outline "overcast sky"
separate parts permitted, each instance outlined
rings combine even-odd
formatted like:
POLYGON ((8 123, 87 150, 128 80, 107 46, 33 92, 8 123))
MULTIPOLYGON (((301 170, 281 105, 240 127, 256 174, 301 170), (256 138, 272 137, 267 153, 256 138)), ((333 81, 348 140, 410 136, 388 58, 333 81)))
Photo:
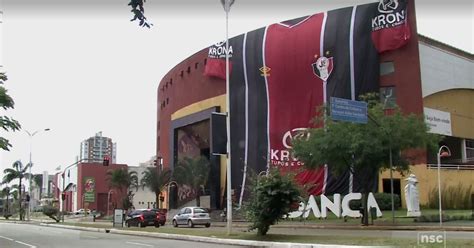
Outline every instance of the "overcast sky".
MULTIPOLYGON (((225 15, 219 0, 148 0, 146 6, 147 16, 154 25, 152 29, 144 29, 129 21, 131 15, 127 0, 3 0, 0 9, 4 12, 0 29, 0 57, 1 71, 6 71, 9 78, 5 86, 16 102, 15 109, 5 113, 20 121, 24 130, 9 134, 1 131, 0 136, 8 138, 14 146, 10 152, 0 152, 0 174, 16 160, 21 159, 26 165, 29 154, 29 139, 24 129, 32 132, 39 129, 50 128, 49 132, 38 133, 33 140, 33 172, 39 173, 44 170, 54 173, 55 167, 68 165, 74 162, 80 151, 80 142, 100 131, 117 143, 117 162, 135 166, 148 159, 155 154, 157 100, 156 89, 161 78, 180 61, 207 46, 225 38, 225 15)), ((469 52, 473 53, 473 3, 468 0, 417 0, 417 28, 420 33, 469 52)), ((327 10, 371 1, 305 0, 236 0, 230 15, 230 36, 236 35, 272 23, 327 10)))

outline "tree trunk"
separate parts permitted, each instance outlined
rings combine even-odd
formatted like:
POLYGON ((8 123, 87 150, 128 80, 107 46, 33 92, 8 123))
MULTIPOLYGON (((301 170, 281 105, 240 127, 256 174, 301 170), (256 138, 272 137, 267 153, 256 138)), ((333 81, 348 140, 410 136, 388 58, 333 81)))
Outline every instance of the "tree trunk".
POLYGON ((19 182, 19 215, 20 221, 23 220, 22 201, 22 178, 20 175, 19 182))
POLYGON ((200 194, 201 196, 200 192, 200 188, 197 188, 196 191, 196 206, 200 207, 200 194))
POLYGON ((374 177, 377 177, 377 171, 370 167, 366 167, 362 169, 361 173, 362 173, 360 177, 359 178, 361 187, 362 199, 362 209, 363 213, 362 220, 362 225, 367 226, 369 225, 369 211, 367 202, 368 200, 369 193, 371 192, 372 188, 371 182, 374 177))
POLYGON ((369 193, 364 189, 364 193, 362 193, 362 209, 363 213, 362 220, 362 225, 367 226, 368 226, 369 222, 368 210, 368 206, 367 202, 369 193))

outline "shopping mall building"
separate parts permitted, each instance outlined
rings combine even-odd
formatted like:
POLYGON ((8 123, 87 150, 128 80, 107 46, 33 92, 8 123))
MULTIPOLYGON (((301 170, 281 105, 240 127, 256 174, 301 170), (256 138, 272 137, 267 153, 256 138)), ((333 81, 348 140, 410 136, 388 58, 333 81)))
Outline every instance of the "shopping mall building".
MULTIPOLYGON (((266 170, 267 165, 278 167, 283 171, 296 170, 300 165, 298 160, 290 156, 291 145, 286 139, 302 128, 308 128, 316 106, 324 104, 334 97, 356 100, 359 95, 369 92, 379 92, 387 107, 398 105, 404 113, 425 114, 432 131, 446 136, 441 144, 450 148, 451 157, 442 158, 441 173, 443 187, 453 187, 461 184, 474 192, 474 138, 474 70, 473 55, 417 33, 414 1, 408 1, 407 6, 402 6, 404 1, 398 1, 401 5, 383 14, 378 3, 348 7, 270 25, 232 38, 228 52, 231 57, 230 88, 230 122, 232 181, 233 199, 238 202, 250 170, 256 173, 266 170)), ((157 157, 161 157, 164 166, 173 169, 182 157, 206 156, 211 162, 209 181, 205 190, 210 208, 221 208, 225 199, 226 171, 226 156, 212 155, 220 149, 217 145, 225 127, 216 113, 226 113, 226 84, 222 57, 226 51, 223 43, 217 43, 192 55, 177 65, 162 78, 157 89, 157 157)), ((404 175, 394 174, 394 192, 400 195, 404 206, 405 177, 412 173, 418 178, 421 204, 427 205, 430 195, 437 186, 437 155, 420 152, 410 168, 411 172, 404 175)), ((357 183, 332 182, 327 168, 304 175, 303 183, 317 183, 310 193, 319 194, 343 193, 357 190, 357 183)), ((169 203, 172 209, 183 203, 192 192, 186 192, 186 188, 171 187, 169 203)), ((389 171, 381 171, 374 180, 378 192, 390 192, 389 171)))

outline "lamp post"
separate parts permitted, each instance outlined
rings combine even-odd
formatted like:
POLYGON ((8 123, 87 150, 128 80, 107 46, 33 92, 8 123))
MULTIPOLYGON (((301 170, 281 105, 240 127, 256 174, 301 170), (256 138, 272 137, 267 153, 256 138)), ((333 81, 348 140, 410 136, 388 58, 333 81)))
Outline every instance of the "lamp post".
POLYGON ((228 18, 231 7, 236 0, 220 0, 224 8, 226 15, 226 49, 225 53, 226 63, 226 100, 227 116, 226 120, 227 142, 227 164, 226 168, 227 172, 227 192, 226 190, 227 198, 227 233, 229 236, 231 232, 232 218, 232 207, 231 184, 231 164, 230 141, 230 95, 229 88, 230 90, 229 67, 229 49, 228 26, 228 18))
POLYGON ((441 157, 450 157, 451 155, 450 149, 446 146, 444 145, 440 147, 437 154, 438 172, 438 183, 439 201, 439 216, 440 226, 442 226, 442 213, 441 194, 441 186, 440 171, 441 161, 441 157))
MULTIPOLYGON (((32 160, 32 143, 34 135, 42 131, 50 131, 49 127, 45 129, 43 129, 37 130, 33 132, 32 133, 26 130, 25 131, 28 135, 30 139, 30 144, 29 163, 29 185, 30 197, 32 196, 31 187, 32 182, 31 177, 31 169, 33 165, 32 160)), ((30 220, 31 205, 32 199, 30 199, 30 201, 28 203, 28 220, 30 220)))
MULTIPOLYGON (((170 181, 169 183, 168 181, 167 189, 168 187, 167 192, 167 209, 168 207, 167 215, 168 215, 170 211, 169 210, 171 209, 170 204, 170 188, 173 183, 176 187, 177 186, 177 182, 175 181, 170 181)), ((169 216, 167 216, 167 219, 169 219, 169 216)))

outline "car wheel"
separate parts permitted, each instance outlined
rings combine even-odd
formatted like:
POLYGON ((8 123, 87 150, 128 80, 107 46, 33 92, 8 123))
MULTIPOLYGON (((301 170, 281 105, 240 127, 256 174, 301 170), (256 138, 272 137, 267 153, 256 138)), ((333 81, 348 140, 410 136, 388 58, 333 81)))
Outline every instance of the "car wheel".
POLYGON ((208 228, 212 225, 210 223, 206 223, 205 226, 207 228, 208 228))
POLYGON ((188 220, 188 227, 193 228, 194 226, 193 222, 190 220, 188 220))
POLYGON ((130 229, 131 225, 130 222, 126 222, 128 228, 129 227, 130 229))
POLYGON ((178 227, 177 221, 175 220, 173 220, 172 223, 173 227, 178 227))
POLYGON ((160 226, 159 222, 158 224, 157 222, 155 225, 155 228, 159 228, 160 226))

